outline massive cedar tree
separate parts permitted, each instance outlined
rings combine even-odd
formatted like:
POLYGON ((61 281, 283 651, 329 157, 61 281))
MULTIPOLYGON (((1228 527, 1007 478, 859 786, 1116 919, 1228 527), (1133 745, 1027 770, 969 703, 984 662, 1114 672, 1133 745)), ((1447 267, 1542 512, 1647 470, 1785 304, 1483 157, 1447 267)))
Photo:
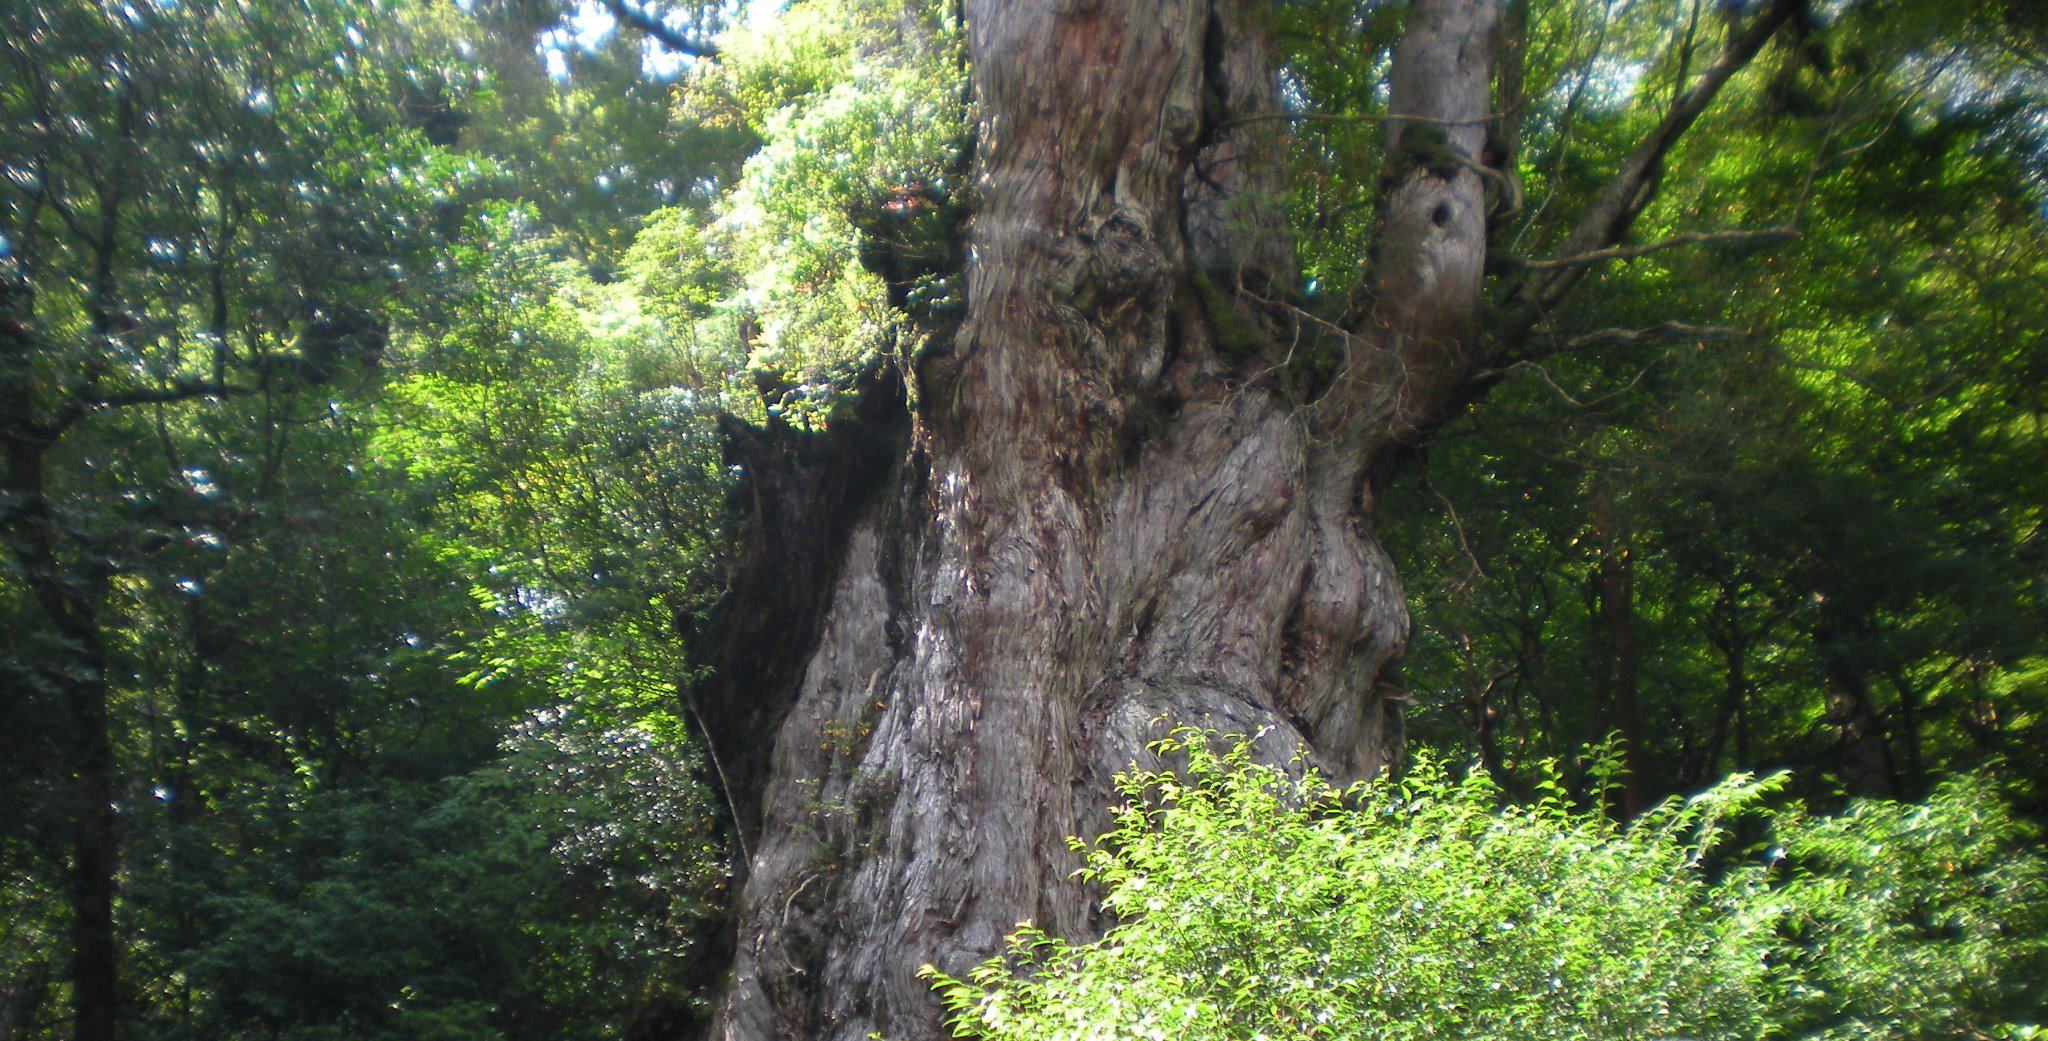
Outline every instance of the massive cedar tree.
POLYGON ((1388 152, 1367 291, 1341 326, 1309 318, 1294 302, 1300 275, 1279 205, 1286 117, 1259 0, 966 0, 963 10, 977 123, 964 251, 965 311, 957 330, 902 373, 865 387, 857 414, 816 435, 731 429, 755 528, 709 641, 717 677, 694 692, 733 796, 744 869, 730 984, 712 1029, 719 1038, 928 1039, 947 1033, 920 965, 959 973, 992 954, 1020 920, 1072 936, 1100 925, 1066 842, 1106 822, 1112 779, 1173 722, 1257 735, 1261 756, 1278 764, 1303 751, 1344 780, 1374 773, 1398 755, 1400 694, 1389 679, 1409 637, 1400 581, 1374 535, 1375 499, 1397 462, 1483 389, 1490 371, 1593 265, 1637 247, 1615 248, 1654 193, 1667 151, 1795 12, 1796 3, 1767 3, 1732 19, 1725 37, 1547 256, 1516 265, 1497 306, 1481 313, 1490 237, 1514 206, 1522 10, 1499 0, 1417 0, 1390 66, 1388 152), (1289 362, 1313 343, 1338 359, 1314 379, 1289 362))

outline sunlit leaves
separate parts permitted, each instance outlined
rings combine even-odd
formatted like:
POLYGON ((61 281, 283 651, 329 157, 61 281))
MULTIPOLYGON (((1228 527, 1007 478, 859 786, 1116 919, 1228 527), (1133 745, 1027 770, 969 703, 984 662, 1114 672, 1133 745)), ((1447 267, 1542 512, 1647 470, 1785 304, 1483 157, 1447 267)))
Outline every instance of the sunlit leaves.
POLYGON ((760 326, 748 364, 790 383, 823 386, 827 376, 843 376, 879 352, 893 349, 905 316, 891 305, 883 276, 863 266, 860 248, 894 218, 889 205, 929 205, 958 191, 966 117, 955 27, 935 19, 906 32, 893 9, 854 1, 798 4, 774 23, 736 40, 718 82, 752 116, 764 141, 720 207, 714 229, 742 277, 735 300, 760 326))
POLYGON ((1244 747, 1220 755, 1191 733, 1160 748, 1187 761, 1181 774, 1133 773, 1122 782, 1127 804, 1101 842, 1088 846, 1086 875, 1102 886, 1115 924, 1100 942, 1074 945, 1025 927, 1008 954, 958 979, 932 972, 961 1032, 977 1038, 1468 1038, 1498 1041, 1680 1036, 1707 1039, 1992 1036, 2035 1010, 2048 930, 2039 905, 2048 877, 2039 856, 2020 851, 2027 837, 1978 781, 1955 781, 1924 806, 1872 803, 1833 819, 1772 807, 1779 779, 1732 778, 1687 800, 1670 800, 1626 827, 1575 807, 1552 778, 1527 805, 1508 804, 1481 771, 1459 777, 1426 757, 1407 776, 1344 790, 1254 765, 1244 747))

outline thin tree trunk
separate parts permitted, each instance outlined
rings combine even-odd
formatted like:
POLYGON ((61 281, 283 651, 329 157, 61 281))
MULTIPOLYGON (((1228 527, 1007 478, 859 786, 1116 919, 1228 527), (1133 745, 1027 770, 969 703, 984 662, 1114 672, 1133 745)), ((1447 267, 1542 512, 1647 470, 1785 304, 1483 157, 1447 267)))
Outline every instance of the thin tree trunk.
POLYGON ((1746 731, 1740 724, 1748 698, 1750 684, 1747 673, 1748 644, 1740 633, 1731 633, 1725 636, 1710 635, 1709 640, 1721 651, 1723 662, 1723 688, 1721 702, 1717 709, 1709 740, 1698 773, 1688 781, 1697 785, 1715 774, 1751 768, 1746 731), (1736 733, 1734 760, 1724 769, 1721 759, 1732 727, 1736 733))
POLYGON ((1831 758, 1847 792, 1856 797, 1898 798, 1902 787, 1892 742, 1874 700, 1861 654, 1863 628, 1855 621, 1836 618, 1833 599, 1823 596, 1812 636, 1823 674, 1823 691, 1827 722, 1835 737, 1831 758))
POLYGON ((67 696, 74 732, 74 809, 72 861, 68 889, 72 915, 72 953, 71 976, 75 1041, 114 1041, 120 998, 117 945, 113 915, 118 847, 113 798, 113 756, 108 734, 108 710, 103 655, 82 656, 79 664, 94 669, 93 678, 68 685, 67 696))
POLYGON ((1647 806, 1642 770, 1642 739, 1639 716, 1639 686, 1634 634, 1633 590, 1634 560, 1626 537, 1617 532, 1608 492, 1604 487, 1595 493, 1595 545, 1597 557, 1592 582, 1598 662, 1598 682, 1612 713, 1612 730, 1620 741, 1622 815, 1631 819, 1647 806))
MULTIPOLYGON (((71 854, 66 889, 72 917, 70 974, 74 1041, 115 1041, 120 1014, 119 956, 113 914, 118 854, 117 822, 113 804, 115 765, 110 734, 107 658, 97 615, 106 577, 96 562, 82 572, 68 569, 59 551, 61 527, 48 499, 48 458, 69 424, 90 410, 83 396, 68 396, 56 411, 70 417, 58 423, 42 422, 35 367, 42 345, 36 339, 33 288, 25 281, 0 284, 0 457, 7 467, 0 477, 0 548, 10 556, 67 654, 46 678, 61 693, 67 718, 72 789, 71 854)), ((116 267, 136 157, 131 146, 138 118, 133 92, 124 85, 118 91, 111 169, 104 180, 95 182, 98 205, 97 232, 91 243, 93 267, 85 301, 93 343, 103 342, 125 323, 116 310, 116 267)), ((103 374, 94 361, 85 366, 88 387, 103 374)))
POLYGON ((1871 701, 1868 687, 1862 676, 1849 669, 1832 671, 1824 686, 1829 724, 1835 735, 1834 761, 1848 794, 1865 797, 1895 798, 1900 789, 1894 758, 1883 726, 1871 701))

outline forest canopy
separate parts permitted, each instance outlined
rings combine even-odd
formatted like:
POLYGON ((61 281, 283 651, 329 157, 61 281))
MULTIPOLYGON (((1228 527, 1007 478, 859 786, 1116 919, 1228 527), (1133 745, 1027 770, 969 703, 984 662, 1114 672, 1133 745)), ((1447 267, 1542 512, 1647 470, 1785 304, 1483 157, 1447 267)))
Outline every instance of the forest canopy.
POLYGON ((766 0, 14 0, 0 4, 0 1041, 990 1037, 2033 1037, 2048 977, 2041 828, 2048 802, 2048 8, 2022 0, 766 0))

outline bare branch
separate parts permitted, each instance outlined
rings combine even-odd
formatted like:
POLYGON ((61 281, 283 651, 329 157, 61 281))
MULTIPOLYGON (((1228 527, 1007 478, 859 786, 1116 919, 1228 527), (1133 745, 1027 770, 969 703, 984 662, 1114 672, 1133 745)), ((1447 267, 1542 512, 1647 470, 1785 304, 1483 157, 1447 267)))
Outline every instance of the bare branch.
POLYGON ((1623 385, 1597 397, 1582 400, 1566 390, 1544 366, 1530 359, 1520 359, 1505 367, 1480 374, 1480 378, 1500 378, 1511 372, 1524 371, 1533 372, 1539 380, 1560 400, 1570 407, 1580 411, 1590 411, 1635 390, 1654 368, 1654 364, 1641 369, 1623 385))
POLYGON ((1469 544, 1465 528, 1452 501, 1433 485, 1426 469, 1422 472, 1422 484, 1438 501, 1444 508, 1453 528, 1459 548, 1465 557, 1473 575, 1485 581, 1492 581, 1469 544))
POLYGON ((1697 340, 1730 339, 1745 336, 1748 330, 1726 326, 1699 326, 1673 320, 1640 329, 1612 328, 1598 330, 1555 342, 1525 356, 1525 358, 1569 353, 1598 346, 1626 346, 1643 344, 1665 339, 1686 339, 1697 340))
POLYGON ((257 391, 253 388, 199 381, 178 381, 167 387, 135 390, 89 397, 83 400, 88 407, 100 409, 119 408, 143 404, 163 404, 198 399, 219 399, 251 395, 257 391))
POLYGON ((203 381, 181 380, 164 387, 139 389, 107 393, 98 391, 90 382, 78 388, 69 401, 49 419, 33 426, 32 434, 37 440, 54 441, 70 428, 94 412, 150 404, 163 404, 202 399, 222 399, 256 394, 258 389, 203 381))
POLYGON ((1612 260, 1628 260, 1685 246, 1712 243, 1769 242, 1797 237, 1801 233, 1790 225, 1757 229, 1733 229, 1682 233, 1654 243, 1637 246, 1614 246, 1570 256, 1528 261, 1525 266, 1532 270, 1548 270, 1586 267, 1612 260))
POLYGON ((1750 330, 1726 326, 1699 326, 1677 321, 1668 321, 1640 329, 1608 328, 1550 342, 1535 349, 1501 359, 1502 363, 1473 373, 1471 383, 1483 387, 1493 385, 1516 371, 1530 371, 1561 400, 1575 409, 1589 410, 1632 390, 1647 376, 1654 364, 1641 370, 1622 387, 1592 400, 1582 400, 1563 388, 1538 359, 1604 346, 1639 345, 1665 339, 1688 339, 1697 342, 1732 339, 1748 335, 1750 330))
POLYGON ((1396 113, 1373 113, 1355 114, 1291 112, 1281 111, 1243 115, 1220 124, 1222 129, 1248 124, 1272 121, 1375 124, 1393 121, 1448 127, 1477 125, 1508 117, 1514 113, 1507 112, 1493 112, 1482 115, 1455 119, 1396 113))
POLYGON ((671 28, 661 19, 649 12, 636 6, 629 0, 599 0, 603 7, 621 22, 648 36, 667 49, 702 59, 716 59, 720 52, 716 45, 706 41, 694 40, 671 28))

